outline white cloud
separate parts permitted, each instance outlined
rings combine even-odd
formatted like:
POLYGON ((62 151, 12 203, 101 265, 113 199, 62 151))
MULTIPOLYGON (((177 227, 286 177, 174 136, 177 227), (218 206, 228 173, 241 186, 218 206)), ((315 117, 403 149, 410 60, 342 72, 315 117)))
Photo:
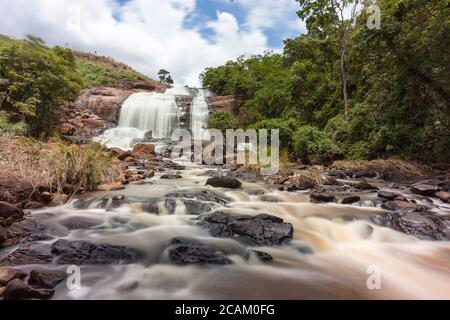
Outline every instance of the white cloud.
POLYGON ((89 51, 96 51, 100 54, 107 55, 124 62, 141 72, 154 77, 161 67, 170 70, 178 83, 197 85, 199 73, 206 67, 219 65, 242 54, 260 53, 268 48, 268 37, 264 33, 265 29, 274 27, 278 23, 282 23, 289 29, 295 28, 292 21, 283 21, 283 16, 290 10, 295 10, 295 2, 291 0, 240 0, 239 4, 247 13, 247 19, 241 26, 233 14, 225 12, 217 12, 217 17, 209 21, 203 26, 212 29, 215 35, 206 38, 197 28, 186 28, 184 21, 196 11, 196 0, 131 0, 121 7, 115 0, 57 0, 1 0, 0 7, 2 14, 0 21, 0 33, 20 38, 27 34, 33 34, 41 37, 51 45, 67 45, 72 48, 89 51))

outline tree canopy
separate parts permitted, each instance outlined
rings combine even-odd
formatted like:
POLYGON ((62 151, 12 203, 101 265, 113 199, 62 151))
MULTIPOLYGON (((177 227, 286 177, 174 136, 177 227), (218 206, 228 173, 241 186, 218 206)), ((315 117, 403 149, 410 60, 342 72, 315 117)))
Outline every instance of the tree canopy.
POLYGON ((300 3, 299 17, 307 21, 308 33, 285 41, 282 55, 269 52, 259 56, 241 57, 216 68, 208 68, 201 76, 203 85, 220 95, 235 95, 240 97, 241 104, 238 119, 242 126, 273 126, 272 120, 283 119, 295 125, 293 138, 290 144, 285 144, 292 156, 307 162, 327 161, 343 157, 351 159, 367 159, 395 156, 431 163, 450 161, 450 99, 450 67, 449 58, 450 8, 446 0, 378 0, 376 4, 382 13, 380 28, 371 28, 368 22, 371 18, 373 1, 325 1, 296 0, 300 3), (355 3, 359 3, 360 15, 354 14, 354 22, 349 19, 348 10, 354 8, 355 3), (344 5, 346 9, 347 15, 340 15, 344 5), (306 141, 301 135, 309 137, 306 141))

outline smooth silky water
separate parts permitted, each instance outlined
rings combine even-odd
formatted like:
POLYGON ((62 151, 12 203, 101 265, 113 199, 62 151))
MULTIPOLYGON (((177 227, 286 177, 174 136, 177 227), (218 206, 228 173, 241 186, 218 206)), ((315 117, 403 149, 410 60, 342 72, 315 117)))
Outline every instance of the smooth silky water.
POLYGON ((311 204, 307 195, 300 193, 289 193, 268 190, 266 185, 255 183, 244 183, 242 190, 234 191, 205 187, 207 177, 198 176, 209 168, 191 166, 182 173, 183 179, 174 181, 159 179, 159 175, 148 181, 147 185, 127 187, 124 191, 95 193, 81 200, 94 199, 89 209, 76 209, 76 201, 61 207, 36 211, 33 215, 52 215, 44 222, 52 227, 61 238, 127 246, 145 253, 145 264, 106 266, 82 266, 82 286, 80 290, 68 291, 63 283, 57 289, 56 299, 344 299, 446 299, 450 298, 449 282, 450 278, 450 247, 448 243, 421 241, 393 230, 376 226, 364 219, 381 212, 380 209, 332 204, 311 204), (165 213, 162 205, 159 215, 144 211, 146 199, 160 198, 163 204, 165 194, 177 190, 198 190, 205 188, 234 200, 228 206, 216 208, 231 215, 254 215, 266 213, 281 217, 294 226, 294 235, 292 243, 281 246, 252 248, 272 254, 274 262, 264 263, 253 257, 248 260, 243 258, 249 247, 231 239, 223 239, 210 236, 208 231, 198 226, 198 217, 185 214, 184 203, 178 202, 174 215, 165 213), (175 266, 170 264, 166 250, 172 238, 180 236, 213 246, 231 253, 232 265, 222 266, 175 266), (58 222, 71 217, 82 217, 100 220, 102 224, 87 230, 68 231, 58 222), (96 209, 98 203, 94 200, 119 194, 140 199, 113 210, 96 209), (367 286, 368 270, 372 265, 381 269, 381 290, 369 290, 367 286), (275 203, 261 202, 255 194, 256 189, 283 202, 275 203), (128 291, 122 289, 131 286, 136 289, 128 291))
MULTIPOLYGON (((381 213, 382 209, 334 204, 312 204, 305 192, 290 193, 272 190, 262 183, 244 183, 242 190, 234 191, 205 187, 207 177, 201 176, 208 168, 187 164, 187 170, 181 171, 183 178, 178 180, 162 180, 158 174, 145 185, 129 185, 125 190, 114 192, 99 192, 84 196, 80 201, 88 201, 91 205, 86 209, 77 209, 77 200, 61 207, 36 211, 32 215, 51 215, 46 221, 60 238, 126 246, 146 253, 142 264, 82 267, 81 289, 69 291, 64 283, 58 286, 55 299, 345 299, 450 299, 450 243, 422 241, 390 229, 379 227, 368 222, 369 217, 381 213), (256 215, 265 212, 279 217, 294 225, 293 242, 282 246, 252 248, 272 254, 274 262, 263 263, 255 257, 244 258, 250 248, 234 240, 211 237, 207 230, 198 226, 198 216, 186 215, 186 207, 178 200, 173 214, 166 213, 164 203, 165 195, 175 190, 200 190, 204 187, 233 200, 229 205, 215 208, 231 215, 256 215), (223 266, 176 266, 170 264, 166 250, 172 238, 180 236, 216 247, 230 253, 234 264, 223 266), (70 217, 98 219, 102 225, 86 230, 68 231, 59 222, 70 217), (97 209, 100 198, 122 195, 136 200, 113 210, 97 209), (369 269, 375 267, 381 271, 381 290, 368 290, 369 269), (157 199, 159 214, 147 212, 145 203, 157 199), (258 198, 260 193, 277 198, 279 203, 263 202, 258 198)), ((134 139, 141 139, 149 129, 155 137, 169 137, 171 130, 177 127, 177 113, 175 100, 177 95, 192 95, 192 90, 177 86, 163 94, 153 93, 139 93, 131 96, 122 107, 119 127, 106 132, 98 140, 108 145, 128 149, 132 148, 134 139)), ((208 110, 204 91, 196 94, 192 108, 192 130, 195 136, 200 136, 207 120, 208 110)), ((361 194, 362 200, 370 200, 371 195, 361 194)))

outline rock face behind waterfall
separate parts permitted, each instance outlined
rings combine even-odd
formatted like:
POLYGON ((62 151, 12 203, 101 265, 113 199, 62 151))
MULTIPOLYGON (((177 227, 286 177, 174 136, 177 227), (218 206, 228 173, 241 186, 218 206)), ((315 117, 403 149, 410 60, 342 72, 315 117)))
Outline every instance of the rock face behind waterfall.
POLYGON ((90 136, 115 126, 118 119, 121 105, 128 97, 134 93, 143 92, 162 92, 168 88, 167 86, 151 79, 146 81, 123 81, 118 85, 114 87, 106 87, 92 88, 84 90, 74 103, 66 106, 66 115, 62 121, 59 129, 62 134, 66 136, 90 136))

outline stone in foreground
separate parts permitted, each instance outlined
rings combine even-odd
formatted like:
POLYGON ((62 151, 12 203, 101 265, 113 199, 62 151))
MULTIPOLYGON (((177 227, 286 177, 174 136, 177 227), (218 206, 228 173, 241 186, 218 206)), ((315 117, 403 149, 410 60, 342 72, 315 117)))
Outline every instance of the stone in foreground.
POLYGON ((234 178, 223 176, 219 177, 215 177, 208 179, 206 185, 209 186, 207 185, 217 188, 218 188, 239 189, 242 185, 242 183, 238 180, 234 178))
POLYGON ((34 268, 30 273, 30 277, 28 283, 33 286, 41 288, 52 289, 61 282, 67 278, 67 273, 63 271, 59 270, 53 270, 38 268, 34 268))
POLYGON ((4 286, 8 284, 10 282, 15 279, 19 279, 21 280, 25 279, 27 275, 26 273, 19 270, 8 267, 0 267, 0 286, 4 286))
POLYGON ((64 264, 86 265, 93 264, 110 264, 133 263, 139 260, 141 256, 138 252, 132 249, 122 246, 106 244, 96 244, 84 241, 69 241, 61 239, 54 243, 51 248, 51 253, 57 256, 57 264, 64 264))
POLYGON ((232 263, 231 260, 226 257, 224 253, 214 248, 200 244, 195 243, 189 240, 182 238, 176 238, 172 240, 172 246, 169 250, 169 255, 170 261, 174 264, 178 265, 201 264, 227 265, 232 263))
POLYGON ((6 300, 20 300, 35 299, 39 299, 43 300, 50 299, 54 294, 54 290, 44 289, 38 289, 26 284, 22 280, 16 279, 8 283, 3 294, 3 298, 6 300))
POLYGON ((450 239, 450 217, 440 215, 430 212, 421 212, 410 211, 406 212, 398 212, 388 213, 378 216, 372 218, 372 221, 378 225, 393 229, 415 237, 422 240, 449 241, 450 239))
POLYGON ((292 240, 294 230, 292 224, 284 223, 283 219, 273 216, 265 214, 254 216, 229 216, 221 212, 217 212, 205 217, 199 224, 204 227, 209 229, 210 233, 214 236, 219 237, 236 237, 256 245, 265 246, 280 245, 292 240))

